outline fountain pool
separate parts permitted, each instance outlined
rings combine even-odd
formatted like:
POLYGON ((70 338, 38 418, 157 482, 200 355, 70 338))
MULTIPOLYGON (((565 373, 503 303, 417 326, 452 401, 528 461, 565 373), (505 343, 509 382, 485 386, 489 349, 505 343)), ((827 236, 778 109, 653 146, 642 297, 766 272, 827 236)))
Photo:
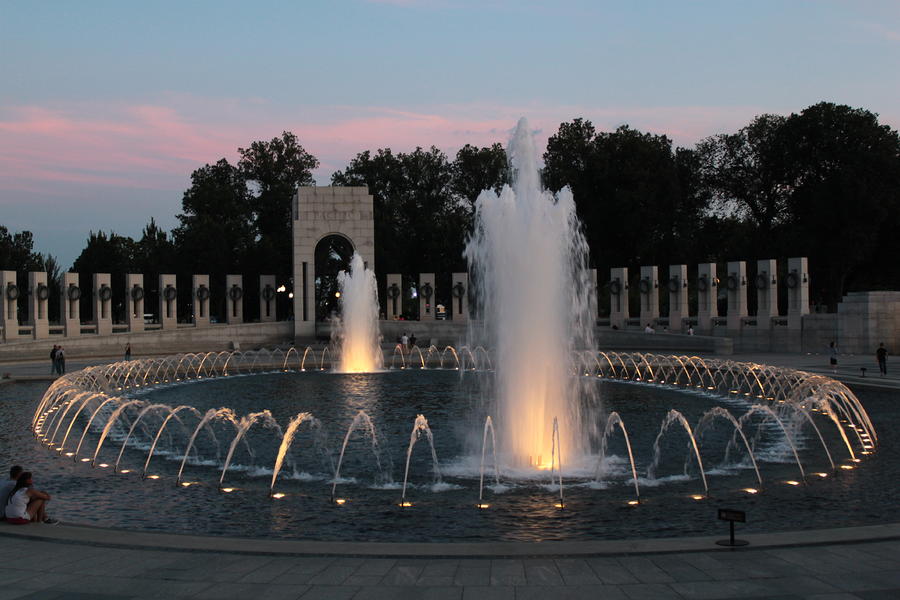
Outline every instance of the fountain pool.
POLYGON ((489 357, 448 365, 449 352, 426 352, 403 357, 406 367, 365 374, 343 374, 321 369, 299 370, 301 352, 190 355, 98 367, 67 375, 43 394, 35 383, 2 388, 3 452, 37 473, 39 484, 57 493, 56 512, 63 520, 115 527, 257 537, 394 541, 563 540, 708 534, 718 505, 746 509, 751 518, 746 530, 779 530, 879 522, 894 504, 885 482, 897 474, 895 427, 900 418, 889 393, 867 391, 862 399, 880 420, 878 434, 848 389, 828 378, 756 365, 665 356, 600 353, 593 364, 584 357, 577 377, 597 387, 606 405, 583 461, 540 471, 495 464, 484 418, 494 411, 485 393, 489 357), (633 469, 619 423, 624 423, 634 459, 633 469), (219 415, 198 428, 211 409, 219 415), (725 412, 741 424, 744 440, 725 412), (686 429, 696 436, 696 453, 686 429), (334 474, 343 450, 339 478, 334 474), (805 518, 814 508, 815 522, 805 518))

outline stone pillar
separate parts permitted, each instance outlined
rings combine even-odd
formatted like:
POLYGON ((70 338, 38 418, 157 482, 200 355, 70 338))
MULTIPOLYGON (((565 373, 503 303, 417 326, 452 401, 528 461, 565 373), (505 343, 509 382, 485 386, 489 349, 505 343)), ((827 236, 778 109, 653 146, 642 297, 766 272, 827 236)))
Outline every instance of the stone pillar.
POLYGON ((48 314, 49 292, 49 288, 47 284, 47 276, 46 272, 29 272, 29 310, 28 323, 32 328, 32 335, 34 339, 45 339, 49 337, 49 319, 48 314))
POLYGON ((467 322, 469 319, 469 297, 470 293, 468 273, 452 273, 451 301, 452 305, 452 320, 460 322, 467 322))
POLYGON ((713 321, 718 315, 717 295, 718 291, 717 264, 713 263, 702 263, 698 265, 698 281, 697 285, 698 293, 698 309, 697 316, 698 324, 697 328, 699 332, 708 333, 712 331, 714 325, 713 321))
POLYGON ((177 328, 177 283, 175 274, 161 274, 159 277, 159 290, 160 304, 159 319, 162 329, 170 329, 177 328))
POLYGON ((658 267, 654 266, 641 266, 639 286, 640 298, 640 313, 641 327, 645 327, 647 323, 654 323, 659 317, 658 267))
POLYGON ((807 257, 797 257, 788 259, 788 271, 785 276, 785 280, 788 290, 788 329, 801 330, 803 316, 810 313, 809 300, 809 285, 808 262, 807 257))
POLYGON ((96 325, 96 332, 98 336, 107 336, 112 334, 112 317, 111 313, 112 305, 112 299, 111 276, 107 273, 95 273, 93 276, 93 320, 96 325))
POLYGON ((673 332, 680 332, 683 328, 683 319, 689 317, 688 303, 687 265, 670 265, 669 270, 669 278, 667 282, 667 286, 669 302, 669 330, 673 332))
POLYGON ((757 326, 769 328, 772 318, 778 316, 777 287, 777 261, 773 259, 757 260, 757 274, 754 283, 757 296, 757 326))
POLYGON ((610 326, 620 329, 625 329, 627 321, 630 317, 630 312, 628 296, 629 285, 628 280, 628 267, 612 268, 610 271, 610 282, 609 286, 610 296, 610 326))
POLYGON ((0 300, 0 309, 2 309, 2 314, 0 314, 0 324, 3 328, 4 336, 5 341, 13 341, 19 338, 19 326, 17 304, 17 300, 21 292, 16 283, 16 271, 0 271, 0 296, 2 296, 2 300, 0 300))
POLYGON ((386 278, 386 314, 387 320, 397 320, 402 312, 402 276, 399 274, 388 274, 386 278))
POLYGON ((735 261, 727 263, 727 276, 725 280, 728 301, 727 324, 727 329, 733 331, 739 331, 742 327, 742 319, 748 316, 747 297, 746 266, 746 261, 735 261))
POLYGON ((226 322, 229 324, 240 324, 243 320, 243 294, 242 275, 231 274, 226 276, 226 322))
POLYGON ((209 326, 210 322, 209 312, 210 298, 209 275, 202 275, 194 274, 192 278, 192 293, 193 315, 193 322, 196 327, 204 327, 209 326))
POLYGON ((140 332, 144 331, 144 305, 145 299, 144 278, 143 274, 126 274, 126 319, 129 332, 140 332))
POLYGON ((419 273, 419 280, 418 294, 419 304, 419 321, 431 321, 435 320, 435 309, 434 305, 435 287, 435 277, 434 273, 419 273))
POLYGON ((276 311, 276 296, 277 292, 276 283, 276 279, 274 275, 261 275, 259 278, 260 302, 260 322, 271 322, 277 320, 276 311))
POLYGON ((83 292, 79 286, 79 273, 66 272, 62 274, 63 278, 62 282, 60 303, 61 319, 64 326, 65 338, 81 336, 81 323, 80 302, 83 292))

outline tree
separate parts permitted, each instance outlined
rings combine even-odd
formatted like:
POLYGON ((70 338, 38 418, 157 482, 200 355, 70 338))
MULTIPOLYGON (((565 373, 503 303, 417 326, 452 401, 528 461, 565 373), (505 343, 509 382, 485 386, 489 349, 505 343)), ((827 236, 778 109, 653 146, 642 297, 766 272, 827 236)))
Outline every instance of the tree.
POLYGON ((368 151, 358 154, 344 171, 333 173, 332 185, 366 185, 373 196, 376 246, 375 267, 379 273, 398 272, 413 275, 423 271, 447 272, 463 267, 462 250, 468 226, 468 209, 458 201, 451 188, 453 172, 445 154, 433 146, 428 150, 418 148, 410 153, 393 154, 390 149, 380 149, 373 155, 368 151))
POLYGON ((41 260, 41 256, 33 252, 33 234, 29 231, 24 231, 11 234, 5 226, 0 225, 0 267, 4 270, 13 270, 18 272, 38 270, 41 260))
POLYGON ((896 131, 878 122, 878 115, 865 110, 823 101, 787 118, 782 131, 782 144, 785 149, 785 182, 791 192, 786 202, 787 212, 784 246, 794 255, 810 255, 813 297, 834 308, 848 288, 868 288, 871 283, 894 285, 900 283, 895 263, 898 248, 897 233, 900 228, 900 137, 896 131))
POLYGON ((474 212, 474 203, 480 193, 484 190, 490 189, 499 194, 502 187, 509 182, 509 171, 508 162, 505 150, 499 142, 487 147, 480 148, 467 144, 458 151, 454 161, 451 166, 452 179, 450 184, 452 193, 465 202, 470 213, 474 212))
POLYGON ((724 213, 750 219, 756 226, 759 241, 765 241, 771 244, 771 235, 787 218, 787 204, 791 191, 786 181, 785 174, 786 163, 784 139, 782 133, 786 118, 781 116, 765 114, 756 117, 749 125, 732 134, 720 134, 703 140, 697 145, 698 167, 702 184, 710 195, 714 206, 724 213))
POLYGON ((268 141, 255 141, 247 148, 239 148, 240 159, 237 166, 246 181, 252 182, 256 192, 249 197, 254 217, 253 221, 258 235, 255 268, 260 269, 275 269, 280 274, 291 273, 291 200, 298 186, 314 185, 312 170, 319 166, 319 161, 302 147, 294 133, 284 131, 281 136, 268 141))
POLYGON ((612 266, 635 264, 656 264, 676 258, 687 261, 689 247, 683 243, 694 236, 706 203, 693 178, 694 156, 686 151, 673 152, 671 141, 665 136, 654 135, 623 126, 612 132, 596 132, 590 121, 576 119, 570 123, 562 123, 557 133, 550 137, 544 159, 543 181, 547 188, 556 191, 566 185, 572 188, 579 216, 584 225, 593 263, 602 273, 612 266))
MULTIPOLYGON (((194 171, 191 176, 192 186, 184 192, 182 203, 182 213, 177 216, 180 224, 173 232, 180 259, 180 269, 185 273, 202 271, 206 273, 223 274, 236 270, 247 264, 247 257, 254 244, 253 211, 253 201, 247 188, 242 172, 223 158, 213 165, 208 164, 194 171)), ((145 230, 147 250, 157 249, 165 252, 165 246, 159 238, 161 232, 154 230, 145 230)))

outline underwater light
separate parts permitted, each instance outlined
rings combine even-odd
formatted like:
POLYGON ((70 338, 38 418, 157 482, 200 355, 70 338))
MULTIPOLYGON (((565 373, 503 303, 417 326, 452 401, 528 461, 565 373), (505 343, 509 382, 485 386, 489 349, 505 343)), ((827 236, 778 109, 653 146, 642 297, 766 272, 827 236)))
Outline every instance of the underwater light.
POLYGON ((742 492, 743 491, 750 494, 756 494, 760 491, 758 489, 754 488, 743 488, 742 492))
POLYGON ((632 506, 636 506, 640 504, 639 500, 631 500, 627 502, 627 505, 632 506))
POLYGON ((124 474, 130 473, 130 469, 124 469, 120 471, 119 472, 119 473, 124 474))
POLYGON ((221 491, 225 493, 230 493, 236 490, 238 488, 228 487, 226 488, 221 488, 221 491))
POLYGON ((695 494, 690 496, 693 500, 699 501, 704 499, 704 496, 699 494, 695 494))
POLYGON ((478 503, 477 505, 476 503, 476 508, 481 509, 487 509, 491 506, 489 504, 485 503, 478 503))
POLYGON ((785 483, 792 486, 796 486, 800 485, 800 482, 795 480, 786 480, 785 483))
POLYGON ((335 504, 339 505, 343 505, 346 503, 346 499, 342 498, 336 498, 334 501, 335 504))
POLYGON ((408 508, 413 506, 413 502, 403 500, 397 505, 402 508, 408 508))
POLYGON ((855 468, 855 466, 851 465, 841 465, 840 468, 846 470, 851 470, 855 468))
POLYGON ((157 480, 161 477, 158 475, 154 474, 152 475, 148 475, 147 478, 153 480, 157 480))
POLYGON ((90 462, 91 459, 88 457, 86 457, 81 459, 81 462, 90 462))
POLYGON ((279 492, 277 493, 273 493, 271 497, 275 499, 281 499, 285 497, 287 495, 284 493, 279 492))
POLYGON ((107 468, 110 466, 106 463, 100 463, 98 466, 98 467, 103 468, 107 468))

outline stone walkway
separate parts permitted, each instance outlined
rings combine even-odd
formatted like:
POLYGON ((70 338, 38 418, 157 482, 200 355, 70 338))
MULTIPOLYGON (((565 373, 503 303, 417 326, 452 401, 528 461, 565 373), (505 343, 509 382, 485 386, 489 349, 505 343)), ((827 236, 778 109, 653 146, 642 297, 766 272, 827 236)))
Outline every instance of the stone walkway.
POLYGON ((589 599, 681 599, 754 598, 857 600, 900 599, 900 540, 803 547, 728 550, 711 547, 709 551, 616 556, 503 559, 452 559, 286 556, 110 548, 9 537, 0 533, 0 600, 17 598, 42 599, 208 598, 337 599, 435 599, 516 600, 589 599))

